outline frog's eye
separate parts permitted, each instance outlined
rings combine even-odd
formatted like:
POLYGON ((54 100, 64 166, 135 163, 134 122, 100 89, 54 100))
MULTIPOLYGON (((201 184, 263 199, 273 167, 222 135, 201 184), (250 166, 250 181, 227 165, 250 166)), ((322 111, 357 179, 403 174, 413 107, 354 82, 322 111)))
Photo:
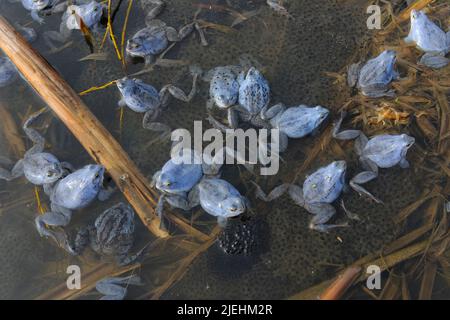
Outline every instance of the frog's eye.
POLYGON ((100 177, 100 174, 97 172, 94 177, 96 178, 96 179, 100 177))
POLYGON ((167 181, 163 184, 168 187, 169 185, 170 187, 172 183, 169 181, 167 181))
POLYGON ((49 172, 51 171, 47 172, 47 177, 52 177, 53 176, 53 172, 49 172))
POLYGON ((231 206, 230 211, 233 212, 237 211, 237 208, 236 207, 232 207, 231 206))

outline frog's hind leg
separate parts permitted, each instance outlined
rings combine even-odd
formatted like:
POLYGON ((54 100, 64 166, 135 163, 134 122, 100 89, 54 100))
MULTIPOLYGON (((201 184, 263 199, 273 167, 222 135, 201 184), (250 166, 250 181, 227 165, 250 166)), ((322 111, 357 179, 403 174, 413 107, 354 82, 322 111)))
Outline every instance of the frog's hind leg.
POLYGON ((348 223, 340 224, 329 224, 331 225, 325 224, 336 214, 336 210, 331 204, 325 203, 319 203, 315 204, 306 204, 305 209, 314 215, 310 220, 309 229, 323 232, 327 232, 332 229, 339 227, 348 227, 348 223))
POLYGON ((0 179, 6 180, 7 181, 11 181, 23 175, 24 174, 23 169, 23 160, 21 159, 15 164, 11 171, 11 172, 7 170, 0 167, 0 179))
POLYGON ((133 263, 137 262, 144 254, 146 250, 146 247, 144 247, 136 253, 132 255, 122 255, 117 257, 117 262, 118 266, 126 266, 133 263))
POLYGON ((268 195, 263 191, 259 185, 252 181, 252 183, 256 188, 255 194, 256 198, 260 199, 266 202, 270 202, 282 196, 289 189, 290 185, 291 184, 283 184, 274 188, 268 195))
POLYGON ((419 62, 421 64, 434 69, 439 69, 444 67, 449 64, 450 60, 443 55, 438 54, 434 53, 425 53, 421 58, 419 62))
POLYGON ((361 130, 346 130, 339 132, 341 126, 344 118, 345 118, 346 114, 346 112, 342 111, 339 118, 334 124, 332 132, 332 136, 336 139, 341 140, 351 140, 356 138, 361 134, 361 130))
POLYGON ((348 67, 347 72, 347 83, 349 87, 354 88, 357 84, 361 67, 362 67, 362 62, 358 62, 360 63, 353 64, 348 67))
POLYGON ((35 129, 29 127, 37 118, 49 109, 45 108, 44 108, 39 111, 33 114, 27 119, 23 125, 23 129, 25 132, 28 138, 34 143, 33 147, 29 149, 26 153, 26 155, 34 154, 39 153, 43 151, 45 146, 45 138, 35 129))
POLYGON ((198 74, 194 72, 193 77, 193 81, 191 91, 186 96, 186 93, 181 89, 171 84, 165 85, 161 90, 159 94, 162 102, 162 104, 164 107, 167 103, 168 97, 167 99, 168 94, 169 94, 175 98, 184 102, 190 102, 193 98, 195 95, 197 91, 197 86, 198 74))
POLYGON ((143 284, 139 276, 135 275, 124 277, 113 277, 105 278, 101 280, 96 283, 96 290, 104 295, 100 300, 123 300, 127 293, 127 285, 141 285, 143 284))
POLYGON ((44 20, 43 18, 39 16, 39 11, 35 10, 32 10, 30 14, 33 20, 37 22, 42 25, 43 23, 44 25, 44 20))
POLYGON ((63 24, 62 22, 59 32, 57 31, 48 31, 44 32, 43 37, 44 40, 46 44, 51 50, 53 53, 57 52, 63 48, 64 48, 64 45, 60 46, 62 47, 58 47, 53 43, 56 42, 63 44, 69 39, 71 32, 71 30, 66 27, 64 22, 63 24))
POLYGON ((171 128, 168 126, 162 123, 158 122, 154 122, 154 120, 158 117, 160 113, 159 109, 155 110, 150 110, 145 113, 143 119, 143 128, 153 131, 157 132, 161 132, 160 136, 156 139, 149 142, 149 144, 153 144, 157 141, 165 141, 169 139, 171 135, 171 128))
POLYGON ((382 201, 377 198, 359 184, 364 184, 374 179, 378 176, 378 172, 368 171, 364 171, 359 173, 351 179, 349 184, 352 188, 353 189, 361 195, 363 194, 367 196, 373 200, 378 203, 382 203, 382 201))

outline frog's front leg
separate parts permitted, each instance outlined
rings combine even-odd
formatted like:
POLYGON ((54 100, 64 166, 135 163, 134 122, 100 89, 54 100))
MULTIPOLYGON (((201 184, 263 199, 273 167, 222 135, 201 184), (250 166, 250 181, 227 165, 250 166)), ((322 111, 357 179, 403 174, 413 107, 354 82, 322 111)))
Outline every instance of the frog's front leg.
POLYGON ((65 12, 68 6, 68 1, 65 1, 54 5, 52 9, 51 10, 51 14, 61 13, 65 12))
POLYGON ((344 118, 345 118, 346 114, 346 112, 342 111, 339 118, 334 124, 332 132, 332 136, 337 139, 342 140, 351 140, 356 138, 361 134, 361 130, 346 130, 339 132, 341 126, 344 118))
POLYGON ((11 171, 11 172, 7 170, 0 167, 0 179, 6 180, 7 181, 11 181, 23 175, 24 174, 23 167, 23 159, 20 159, 14 166, 11 171))
POLYGON ((312 204, 306 204, 305 209, 314 215, 310 220, 309 229, 323 232, 327 232, 331 229, 339 227, 347 227, 348 225, 347 223, 341 224, 333 224, 329 225, 325 224, 336 214, 336 210, 331 204, 325 203, 316 203, 312 204))
POLYGON ((43 18, 39 16, 39 11, 37 10, 32 10, 30 14, 31 14, 32 19, 40 24, 44 24, 44 20, 43 18))
POLYGON ((421 64, 434 69, 439 69, 444 67, 449 64, 450 60, 443 55, 435 53, 425 53, 421 58, 419 62, 421 64))
POLYGON ((270 202, 280 197, 285 193, 286 193, 291 185, 289 184, 283 184, 274 188, 268 195, 263 191, 259 185, 252 181, 252 183, 256 188, 255 194, 256 198, 260 199, 266 202, 270 202))
POLYGON ((132 275, 125 277, 113 277, 105 278, 101 280, 96 283, 96 290, 104 295, 100 300, 123 300, 127 293, 127 285, 142 285, 142 282, 139 276, 132 275))
POLYGON ((273 118, 277 115, 281 113, 286 110, 286 106, 282 103, 279 103, 271 107, 266 106, 261 110, 260 115, 261 119, 264 120, 269 120, 273 118))
POLYGON ((102 186, 99 191, 97 196, 98 200, 103 201, 104 201, 108 200, 111 196, 116 190, 116 188, 111 186, 105 187, 102 186))

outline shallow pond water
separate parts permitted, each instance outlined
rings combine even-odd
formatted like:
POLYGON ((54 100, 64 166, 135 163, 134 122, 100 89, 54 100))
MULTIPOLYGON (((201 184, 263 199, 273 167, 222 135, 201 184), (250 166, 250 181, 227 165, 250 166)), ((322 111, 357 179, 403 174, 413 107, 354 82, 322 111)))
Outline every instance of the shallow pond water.
MULTIPOLYGON (((290 142, 278 174, 270 177, 255 175, 236 165, 225 168, 223 176, 252 201, 252 212, 230 222, 227 228, 248 223, 255 238, 251 254, 226 255, 220 248, 218 240, 195 260, 179 282, 160 293, 163 299, 278 299, 285 298, 333 276, 336 270, 379 249, 396 238, 400 230, 393 220, 393 216, 416 200, 424 189, 423 172, 413 165, 408 169, 394 168, 381 171, 378 180, 367 184, 367 188, 384 201, 384 205, 374 203, 351 192, 342 196, 347 208, 359 215, 360 220, 351 222, 349 227, 336 229, 326 234, 308 230, 309 213, 285 197, 266 205, 255 198, 251 181, 257 182, 267 191, 283 182, 290 182, 295 175, 300 183, 308 173, 334 160, 345 159, 349 162, 349 176, 357 172, 357 160, 349 145, 331 141, 315 160, 303 169, 303 163, 324 137, 320 134, 290 142)), ((209 27, 205 29, 209 46, 201 46, 199 36, 195 32, 173 48, 165 58, 184 60, 186 65, 156 68, 138 77, 159 89, 170 82, 186 91, 190 89, 189 65, 198 65, 205 71, 220 65, 236 64, 243 55, 250 56, 263 71, 271 86, 271 103, 322 105, 330 109, 335 118, 340 107, 352 94, 351 90, 334 85, 334 79, 328 73, 339 72, 354 60, 355 55, 373 35, 366 27, 366 1, 303 0, 289 1, 288 8, 294 19, 277 15, 266 6, 264 0, 244 1, 199 1, 166 0, 166 9, 157 17, 177 29, 191 21, 199 8, 203 8, 197 18, 223 26, 230 26, 240 16, 248 14, 248 19, 230 28, 209 27)), ((34 226, 34 218, 38 213, 35 188, 22 178, 11 182, 0 181, 0 294, 0 298, 35 298, 65 282, 67 265, 78 264, 86 274, 104 261, 90 251, 77 258, 70 257, 48 240, 40 238, 34 226)), ((107 39, 101 51, 107 54, 105 60, 82 60, 92 52, 80 32, 73 32, 70 38, 71 44, 56 53, 49 52, 42 36, 44 31, 59 29, 61 14, 46 16, 44 25, 35 24, 21 4, 0 0, 0 13, 10 21, 35 28, 39 37, 32 45, 53 65, 77 92, 112 81, 141 70, 144 64, 127 64, 126 68, 118 61, 111 40, 107 39)), ((117 103, 120 95, 114 85, 81 97, 91 110, 121 144, 143 173, 150 178, 169 158, 170 143, 151 143, 158 135, 141 128, 142 115, 125 109, 121 118, 117 103)), ((171 273, 175 272, 194 244, 169 224, 169 229, 177 234, 172 240, 156 242, 137 219, 136 248, 152 243, 155 248, 136 271, 145 280, 146 286, 130 290, 130 298, 148 297, 148 292, 162 285, 171 273)), ((39 128, 47 140, 47 150, 78 168, 93 161, 63 124, 54 116, 46 115, 39 128)), ((22 78, 10 85, 0 89, 0 107, 6 109, 18 127, 26 149, 31 146, 19 128, 29 113, 45 105, 22 78)), ((206 116, 207 83, 201 81, 198 93, 188 104, 172 99, 159 120, 171 127, 192 129, 194 120, 203 120, 204 126, 209 127, 206 116)), ((81 226, 94 220, 101 212, 124 198, 118 191, 107 202, 95 202, 87 208, 76 212, 68 229, 72 233, 81 226)), ((175 211, 207 234, 214 228, 216 221, 197 208, 191 214, 175 211)), ((127 31, 128 38, 144 26, 145 13, 138 0, 132 6, 127 31)), ((128 2, 114 0, 111 7, 118 8, 113 25, 120 47, 120 37, 128 2)), ((16 160, 21 157, 4 134, 0 139, 1 155, 16 160)), ((98 52, 105 29, 104 25, 93 35, 95 48, 98 52)), ((342 209, 338 208, 336 223, 346 220, 342 209)), ((37 189, 44 205, 48 208, 49 202, 42 190, 37 189)), ((90 293, 81 297, 97 299, 99 294, 90 293)))

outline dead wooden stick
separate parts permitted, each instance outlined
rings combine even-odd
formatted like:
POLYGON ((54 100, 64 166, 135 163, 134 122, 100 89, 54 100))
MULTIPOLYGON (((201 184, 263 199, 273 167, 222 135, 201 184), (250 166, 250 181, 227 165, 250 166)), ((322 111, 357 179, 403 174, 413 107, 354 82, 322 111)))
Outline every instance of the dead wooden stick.
MULTIPOLYGON (((129 202, 133 207, 146 227, 157 237, 165 237, 169 235, 160 229, 160 221, 154 211, 157 195, 155 191, 150 188, 147 180, 119 144, 111 135, 100 122, 90 111, 77 94, 45 59, 27 43, 25 39, 0 15, 0 47, 17 67, 27 81, 65 124, 93 158, 98 163, 103 165, 129 202)), ((208 237, 185 222, 175 218, 174 223, 183 230, 203 240, 208 237)), ((167 215, 169 219, 173 216, 169 214, 167 215)))

